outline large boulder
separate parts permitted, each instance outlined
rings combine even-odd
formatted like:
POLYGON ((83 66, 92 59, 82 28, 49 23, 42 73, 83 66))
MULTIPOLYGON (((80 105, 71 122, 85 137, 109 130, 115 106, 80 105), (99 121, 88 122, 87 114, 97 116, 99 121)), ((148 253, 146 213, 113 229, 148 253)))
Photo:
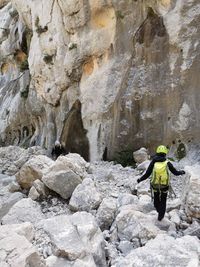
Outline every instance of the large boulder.
POLYGON ((101 202, 101 195, 98 191, 93 180, 89 178, 85 178, 82 183, 79 185, 77 187, 74 191, 70 200, 69 205, 71 210, 76 211, 90 211, 96 209, 97 209, 101 202))
POLYGON ((32 242, 32 241, 34 237, 34 230, 33 226, 30 222, 27 222, 19 224, 1 225, 0 228, 0 238, 3 238, 12 234, 13 233, 17 233, 17 234, 25 237, 28 241, 32 242))
POLYGON ((41 211, 40 206, 37 202, 34 201, 29 198, 28 198, 20 200, 16 203, 2 219, 2 223, 5 224, 10 224, 26 222, 30 222, 34 224, 35 223, 45 218, 41 211))
POLYGON ((47 187, 52 190, 59 194, 62 198, 67 199, 69 199, 75 189, 82 181, 81 177, 79 176, 71 170, 66 168, 62 170, 60 170, 54 169, 54 165, 53 167, 49 169, 47 173, 43 176, 42 180, 47 187))
POLYGON ((148 152, 146 148, 141 148, 138 150, 133 152, 133 157, 135 161, 137 164, 141 164, 143 162, 148 160, 149 158, 148 152))
POLYGON ((33 184, 34 181, 38 179, 42 180, 41 179, 42 177, 45 172, 54 162, 53 160, 44 155, 37 155, 35 156, 34 156, 29 160, 25 163, 16 175, 16 179, 18 183, 19 183, 21 187, 26 189, 30 189, 33 184))
POLYGON ((104 198, 99 207, 97 212, 96 217, 98 224, 102 231, 105 230, 109 229, 112 224, 113 220, 114 222, 115 215, 117 208, 117 201, 115 198, 109 197, 108 198, 104 198))
POLYGON ((46 265, 41 259, 38 253, 34 247, 32 245, 25 237, 20 235, 16 233, 13 233, 6 236, 0 237, 0 258, 1 266, 4 267, 28 267, 26 266, 33 267, 45 267, 46 265))
POLYGON ((38 227, 44 229, 44 230, 50 238, 54 249, 54 254, 59 257, 59 256, 64 258, 69 261, 73 262, 79 259, 82 259, 86 257, 92 257, 97 266, 106 266, 105 254, 104 247, 104 240, 103 235, 98 226, 96 222, 94 217, 90 214, 85 212, 78 212, 73 215, 69 216, 65 215, 58 216, 45 220, 40 221, 37 226, 38 227))
POLYGON ((129 267, 149 267, 170 266, 183 267, 183 266, 200 267, 200 242, 197 237, 185 236, 181 238, 174 239, 174 238, 167 235, 158 235, 155 239, 151 240, 143 247, 135 249, 124 258, 118 258, 117 262, 111 266, 114 267, 120 267, 124 266, 129 267))
POLYGON ((80 155, 76 154, 69 154, 66 156, 61 156, 55 161, 53 165, 49 167, 45 174, 42 178, 42 180, 47 187, 52 190, 59 194, 62 198, 66 199, 70 198, 75 188, 81 183, 84 178, 86 174, 86 171, 87 163, 80 155))
POLYGON ((127 193, 122 193, 124 194, 119 194, 117 201, 117 207, 120 208, 122 206, 132 204, 137 204, 138 202, 138 197, 134 195, 127 193))
POLYGON ((28 222, 24 223, 7 225, 1 225, 0 228, 0 266, 5 267, 28 267, 26 266, 33 267, 46 267, 45 263, 41 260, 36 249, 32 246, 31 242, 33 241, 34 235, 34 229, 32 224, 28 222))
POLYGON ((56 160, 56 164, 55 167, 58 171, 61 168, 67 167, 70 169, 82 178, 84 178, 86 174, 87 169, 89 168, 90 164, 83 159, 79 154, 74 153, 70 153, 65 156, 61 156, 56 160))
POLYGON ((184 235, 189 235, 198 237, 200 240, 200 223, 199 223, 196 221, 194 221, 187 229, 183 231, 184 235))
POLYGON ((156 234, 162 233, 162 231, 159 227, 155 225, 156 220, 156 216, 149 214, 145 214, 139 211, 135 210, 135 206, 133 205, 128 205, 124 206, 120 209, 115 221, 116 225, 118 238, 121 240, 125 240, 130 241, 135 239, 139 240, 140 244, 144 245, 149 240, 154 238, 158 235, 156 234))
POLYGON ((9 185, 5 187, 2 187, 0 190, 0 221, 4 215, 5 216, 8 212, 9 212, 10 208, 24 197, 24 195, 23 194, 19 192, 11 193, 9 191, 9 185))
POLYGON ((193 165, 195 166, 190 166, 186 167, 186 170, 189 174, 190 175, 189 180, 186 184, 185 189, 185 210, 187 215, 194 218, 200 219, 200 204, 199 206, 200 200, 200 165, 193 165))

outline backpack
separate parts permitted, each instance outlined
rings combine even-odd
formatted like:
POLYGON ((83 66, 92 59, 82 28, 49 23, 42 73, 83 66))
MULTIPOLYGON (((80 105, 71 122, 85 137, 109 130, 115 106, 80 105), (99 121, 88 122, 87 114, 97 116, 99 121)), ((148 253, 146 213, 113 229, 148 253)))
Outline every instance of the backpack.
POLYGON ((154 189, 166 189, 169 185, 169 178, 168 165, 167 167, 168 160, 167 160, 163 162, 156 162, 155 161, 154 166, 151 179, 151 185, 153 188, 154 189))

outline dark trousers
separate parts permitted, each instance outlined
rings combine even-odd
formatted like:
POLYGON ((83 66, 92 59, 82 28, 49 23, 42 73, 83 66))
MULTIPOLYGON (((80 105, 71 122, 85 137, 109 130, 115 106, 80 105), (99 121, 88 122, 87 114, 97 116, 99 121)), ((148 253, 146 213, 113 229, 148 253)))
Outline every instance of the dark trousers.
POLYGON ((161 192, 157 191, 155 192, 154 190, 154 206, 156 210, 158 213, 158 220, 162 220, 165 214, 166 209, 167 193, 168 192, 161 192))

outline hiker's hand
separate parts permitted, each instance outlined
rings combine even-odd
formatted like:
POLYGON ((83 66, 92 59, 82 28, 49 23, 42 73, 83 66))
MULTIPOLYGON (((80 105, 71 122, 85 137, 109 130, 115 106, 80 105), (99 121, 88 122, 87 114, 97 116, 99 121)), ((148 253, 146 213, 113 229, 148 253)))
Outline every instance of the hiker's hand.
POLYGON ((185 171, 183 170, 179 172, 181 173, 179 174, 184 175, 185 173, 185 171))
POLYGON ((140 183, 141 181, 139 177, 137 180, 137 183, 140 183))

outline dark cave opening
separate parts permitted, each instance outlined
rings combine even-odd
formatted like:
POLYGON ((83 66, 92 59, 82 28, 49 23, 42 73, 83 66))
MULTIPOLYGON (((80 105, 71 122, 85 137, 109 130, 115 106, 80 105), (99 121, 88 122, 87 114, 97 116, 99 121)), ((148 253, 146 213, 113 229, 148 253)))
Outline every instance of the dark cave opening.
POLYGON ((63 130, 61 136, 61 143, 63 144, 64 148, 67 153, 71 152, 72 153, 77 153, 81 155, 86 161, 90 161, 89 150, 89 142, 87 136, 87 131, 84 129, 82 120, 81 109, 81 104, 79 100, 77 100, 72 107, 68 114, 66 119, 65 120, 63 130))

